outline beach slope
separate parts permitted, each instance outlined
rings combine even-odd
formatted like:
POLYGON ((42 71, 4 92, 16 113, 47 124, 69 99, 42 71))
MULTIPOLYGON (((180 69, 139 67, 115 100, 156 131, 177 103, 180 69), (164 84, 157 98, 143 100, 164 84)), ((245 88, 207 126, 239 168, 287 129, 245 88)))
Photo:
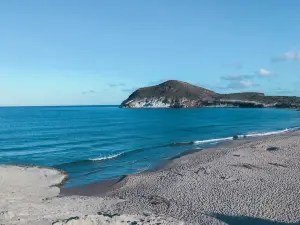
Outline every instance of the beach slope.
POLYGON ((183 220, 189 224, 219 224, 220 220, 226 221, 230 218, 238 221, 243 218, 256 222, 250 224, 259 224, 257 220, 275 221, 286 223, 300 223, 300 132, 290 132, 290 133, 249 141, 234 141, 212 149, 208 149, 175 159, 165 168, 159 171, 128 176, 123 182, 123 186, 112 192, 113 196, 128 200, 122 203, 122 209, 128 213, 137 212, 143 210, 148 210, 155 213, 161 213, 167 216, 183 220))
POLYGON ((271 225, 300 224, 300 131, 252 140, 231 141, 213 148, 207 149, 178 157, 170 161, 165 167, 155 171, 150 171, 124 177, 116 182, 104 187, 102 182, 75 189, 63 189, 60 195, 58 185, 66 179, 66 175, 58 170, 34 167, 0 166, 1 187, 0 214, 0 224, 54 224, 58 225, 95 224, 220 224, 258 224, 271 225))
POLYGON ((165 218, 161 216, 157 216, 150 213, 140 215, 112 214, 109 209, 115 204, 124 201, 120 199, 95 197, 75 196, 64 197, 59 195, 60 191, 59 187, 67 179, 67 175, 63 172, 55 169, 50 168, 27 166, 19 166, 1 165, 0 170, 0 224, 11 225, 9 224, 52 225, 91 225, 124 224, 124 221, 134 224, 137 221, 145 221, 145 224, 184 224, 176 220, 165 218))

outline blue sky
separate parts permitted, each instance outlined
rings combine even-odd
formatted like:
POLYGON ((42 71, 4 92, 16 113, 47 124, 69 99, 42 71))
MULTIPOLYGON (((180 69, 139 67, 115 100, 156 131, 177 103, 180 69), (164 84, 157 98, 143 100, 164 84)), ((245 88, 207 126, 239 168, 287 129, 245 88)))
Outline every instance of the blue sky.
POLYGON ((196 84, 220 92, 258 91, 274 95, 300 95, 300 22, 299 18, 300 0, 253 0, 249 1, 239 0, 188 0, 184 1, 166 0, 113 0, 109 1, 93 0, 84 1, 72 0, 25 0, 1 1, 0 13, 0 105, 56 105, 101 104, 118 104, 136 88, 153 84, 169 79, 176 79, 196 84))

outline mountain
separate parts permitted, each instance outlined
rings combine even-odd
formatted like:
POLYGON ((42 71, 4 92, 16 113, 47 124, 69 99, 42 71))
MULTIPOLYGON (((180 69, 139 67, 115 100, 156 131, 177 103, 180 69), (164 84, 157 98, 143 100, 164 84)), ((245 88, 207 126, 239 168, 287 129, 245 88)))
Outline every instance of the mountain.
POLYGON ((261 108, 265 107, 274 108, 300 108, 300 98, 293 96, 267 96, 263 93, 251 92, 224 94, 220 94, 210 90, 184 82, 175 80, 170 80, 158 85, 141 88, 132 93, 128 98, 121 103, 120 107, 125 108, 188 108, 211 107, 238 107, 261 108))

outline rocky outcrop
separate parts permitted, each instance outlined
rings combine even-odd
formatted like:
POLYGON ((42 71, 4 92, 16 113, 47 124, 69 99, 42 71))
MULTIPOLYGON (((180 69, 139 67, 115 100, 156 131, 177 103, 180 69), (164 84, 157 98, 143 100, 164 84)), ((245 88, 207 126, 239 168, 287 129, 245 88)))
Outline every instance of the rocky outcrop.
POLYGON ((121 103, 120 107, 125 108, 189 108, 212 107, 232 107, 255 108, 262 108, 266 107, 271 108, 300 108, 300 98, 293 96, 267 96, 263 93, 250 92, 226 94, 220 94, 204 88, 184 82, 174 80, 170 80, 158 85, 141 88, 132 93, 126 100, 121 103))

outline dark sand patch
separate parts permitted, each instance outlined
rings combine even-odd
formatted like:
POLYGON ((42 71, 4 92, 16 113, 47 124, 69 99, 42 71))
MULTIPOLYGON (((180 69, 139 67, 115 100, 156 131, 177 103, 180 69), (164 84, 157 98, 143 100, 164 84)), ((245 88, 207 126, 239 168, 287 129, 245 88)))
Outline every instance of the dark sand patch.
POLYGON ((77 187, 65 188, 61 188, 60 192, 60 196, 69 196, 73 195, 86 196, 105 196, 105 194, 118 188, 126 182, 126 175, 121 176, 121 177, 108 180, 101 181, 86 185, 77 187))

